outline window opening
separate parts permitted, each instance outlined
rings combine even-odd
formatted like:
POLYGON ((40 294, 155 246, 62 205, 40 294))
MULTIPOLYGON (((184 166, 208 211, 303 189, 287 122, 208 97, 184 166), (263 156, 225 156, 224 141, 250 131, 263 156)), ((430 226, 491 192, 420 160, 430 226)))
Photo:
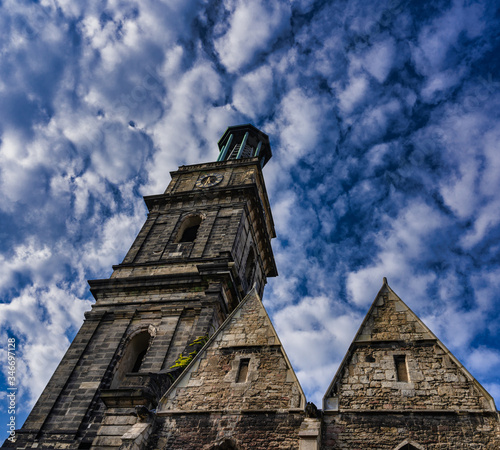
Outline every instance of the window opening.
MULTIPOLYGON (((246 144, 242 151, 241 158, 250 158, 254 155, 254 150, 250 145, 246 144)), ((228 158, 229 159, 237 159, 237 156, 239 152, 241 145, 242 144, 235 144, 228 158)))
POLYGON ((132 369, 131 372, 138 372, 140 368, 144 358, 147 352, 147 349, 146 349, 139 353, 132 369))
POLYGON ((186 218, 179 229, 178 236, 180 236, 176 242, 180 243, 193 242, 195 241, 197 236, 198 230, 203 219, 199 216, 191 216, 186 218))
POLYGON ((399 355, 394 357, 395 364, 396 368, 396 373, 397 381, 402 382, 407 382, 410 380, 409 379, 406 362, 406 356, 404 355, 399 355))
POLYGON ((119 388, 127 373, 134 372, 139 372, 139 371, 149 347, 151 337, 148 331, 142 331, 134 336, 128 343, 119 362, 111 383, 111 389, 119 388))
POLYGON ((235 444, 231 441, 227 439, 225 441, 220 444, 213 447, 213 450, 237 450, 237 448, 235 444))
POLYGON ((237 383, 240 383, 248 381, 247 380, 249 364, 249 359, 241 359, 239 365, 238 373, 237 378, 237 383))
POLYGON ((246 264, 245 273, 245 278, 247 285, 248 289, 250 289, 253 279, 255 271, 256 265, 255 258, 255 254, 253 248, 251 248, 248 255, 246 264))
POLYGON ((199 227, 199 224, 187 228, 185 229, 179 242, 194 242, 196 238, 199 227))
POLYGON ((376 359, 372 356, 374 355, 366 355, 365 360, 365 362, 371 362, 369 363, 376 362, 376 359))

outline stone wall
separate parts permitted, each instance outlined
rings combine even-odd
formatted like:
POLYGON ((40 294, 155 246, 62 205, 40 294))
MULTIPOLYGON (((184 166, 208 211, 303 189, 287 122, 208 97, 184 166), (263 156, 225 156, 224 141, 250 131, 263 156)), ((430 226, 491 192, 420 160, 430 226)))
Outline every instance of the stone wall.
POLYGON ((175 398, 170 405, 171 409, 196 410, 209 410, 272 409, 286 409, 300 406, 300 393, 294 385, 294 379, 287 379, 287 370, 286 363, 279 348, 269 348, 255 352, 252 348, 220 353, 212 350, 201 360, 198 371, 192 374, 186 387, 180 387, 175 398), (236 383, 239 361, 244 358, 249 359, 250 363, 248 381, 236 383))
POLYGON ((150 442, 148 449, 153 450, 163 448, 175 450, 211 450, 217 444, 222 443, 226 440, 233 443, 241 450, 291 450, 299 448, 299 439, 298 432, 304 417, 302 413, 277 413, 269 411, 265 413, 241 413, 235 414, 215 413, 172 414, 157 417, 158 429, 153 433, 154 437, 150 442))
POLYGON ((398 445, 407 440, 417 443, 426 450, 469 450, 473 449, 496 450, 500 449, 500 431, 497 413, 473 414, 427 414, 419 413, 397 414, 389 412, 382 413, 333 413, 325 414, 323 426, 322 449, 327 450, 341 449, 352 450, 359 449, 394 450, 398 445))
POLYGON ((284 353, 278 338, 263 306, 255 291, 252 291, 226 323, 222 326, 203 351, 181 377, 177 383, 162 401, 161 410, 203 411, 210 410, 254 410, 267 409, 272 410, 304 407, 304 398, 300 386, 284 353), (239 379, 239 369, 244 359, 248 367, 248 372, 244 380, 239 379))
POLYGON ((396 410, 402 409, 467 410, 481 411, 489 408, 489 402, 478 389, 476 385, 436 342, 408 345, 387 344, 382 347, 368 344, 355 349, 349 364, 344 367, 338 388, 340 409, 373 409, 396 410), (397 380, 395 357, 405 355, 409 379, 408 383, 397 380))

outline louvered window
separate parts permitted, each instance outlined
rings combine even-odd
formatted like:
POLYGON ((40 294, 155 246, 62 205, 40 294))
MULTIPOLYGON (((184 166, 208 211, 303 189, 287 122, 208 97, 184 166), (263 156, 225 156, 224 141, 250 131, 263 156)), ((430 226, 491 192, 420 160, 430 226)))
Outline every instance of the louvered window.
MULTIPOLYGON (((254 150, 251 146, 247 144, 244 148, 242 153, 241 158, 250 158, 254 155, 254 150)), ((236 144, 233 148, 230 154, 228 159, 237 159, 241 144, 236 144)))

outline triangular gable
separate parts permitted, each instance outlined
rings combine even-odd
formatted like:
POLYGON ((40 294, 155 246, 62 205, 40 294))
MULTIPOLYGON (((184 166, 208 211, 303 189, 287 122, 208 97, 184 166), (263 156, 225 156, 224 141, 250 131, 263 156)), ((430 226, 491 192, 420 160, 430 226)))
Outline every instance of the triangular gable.
POLYGON ((305 405, 305 396, 276 332, 257 292, 253 288, 216 332, 166 393, 160 402, 158 411, 188 411, 247 410, 280 410, 303 409, 305 405), (246 365, 244 376, 240 374, 242 365, 246 365))
POLYGON ((371 306, 323 399, 323 410, 356 409, 376 409, 380 408, 399 409, 464 409, 496 411, 494 400, 489 394, 418 317, 396 294, 389 286, 384 277, 384 283, 371 306), (403 358, 404 368, 409 371, 408 380, 398 380, 397 358, 403 358), (472 387, 475 392, 475 396, 464 395, 472 387), (462 390, 465 398, 446 401, 454 397, 459 397, 462 390), (363 396, 372 397, 372 401, 363 401, 363 396), (419 401, 426 396, 427 402, 419 401), (373 397, 380 394, 380 400, 373 397), (434 369, 437 363, 440 369, 434 369), (429 365, 431 359, 434 364, 429 365))
POLYGON ((418 317, 394 292, 388 285, 384 277, 384 283, 371 306, 363 322, 354 339, 354 342, 379 341, 410 341, 432 339, 437 340, 436 337, 418 317))

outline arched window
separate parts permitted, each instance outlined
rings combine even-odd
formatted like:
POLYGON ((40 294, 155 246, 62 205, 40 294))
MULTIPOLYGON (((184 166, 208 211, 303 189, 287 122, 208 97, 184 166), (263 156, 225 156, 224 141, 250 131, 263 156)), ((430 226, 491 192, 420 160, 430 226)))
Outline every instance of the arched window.
POLYGON ((141 366, 149 346, 151 337, 148 331, 142 331, 135 335, 128 343, 118 364, 118 367, 114 375, 111 385, 112 389, 119 387, 127 373, 139 372, 141 366))
POLYGON ((235 443, 231 440, 229 439, 225 439, 224 441, 218 444, 216 444, 213 448, 212 446, 212 450, 238 450, 238 448, 235 443))
POLYGON ((197 215, 195 216, 190 216, 185 219, 181 225, 178 232, 177 236, 176 243, 194 242, 197 236, 198 230, 200 225, 202 221, 202 217, 197 215))
POLYGON ((406 439, 406 440, 399 444, 394 450, 424 450, 424 447, 415 442, 408 439, 406 439))
POLYGON ((249 252, 246 263, 245 272, 245 279, 247 286, 248 290, 249 289, 251 288, 255 272, 256 267, 256 263, 255 254, 253 247, 251 247, 249 252))

